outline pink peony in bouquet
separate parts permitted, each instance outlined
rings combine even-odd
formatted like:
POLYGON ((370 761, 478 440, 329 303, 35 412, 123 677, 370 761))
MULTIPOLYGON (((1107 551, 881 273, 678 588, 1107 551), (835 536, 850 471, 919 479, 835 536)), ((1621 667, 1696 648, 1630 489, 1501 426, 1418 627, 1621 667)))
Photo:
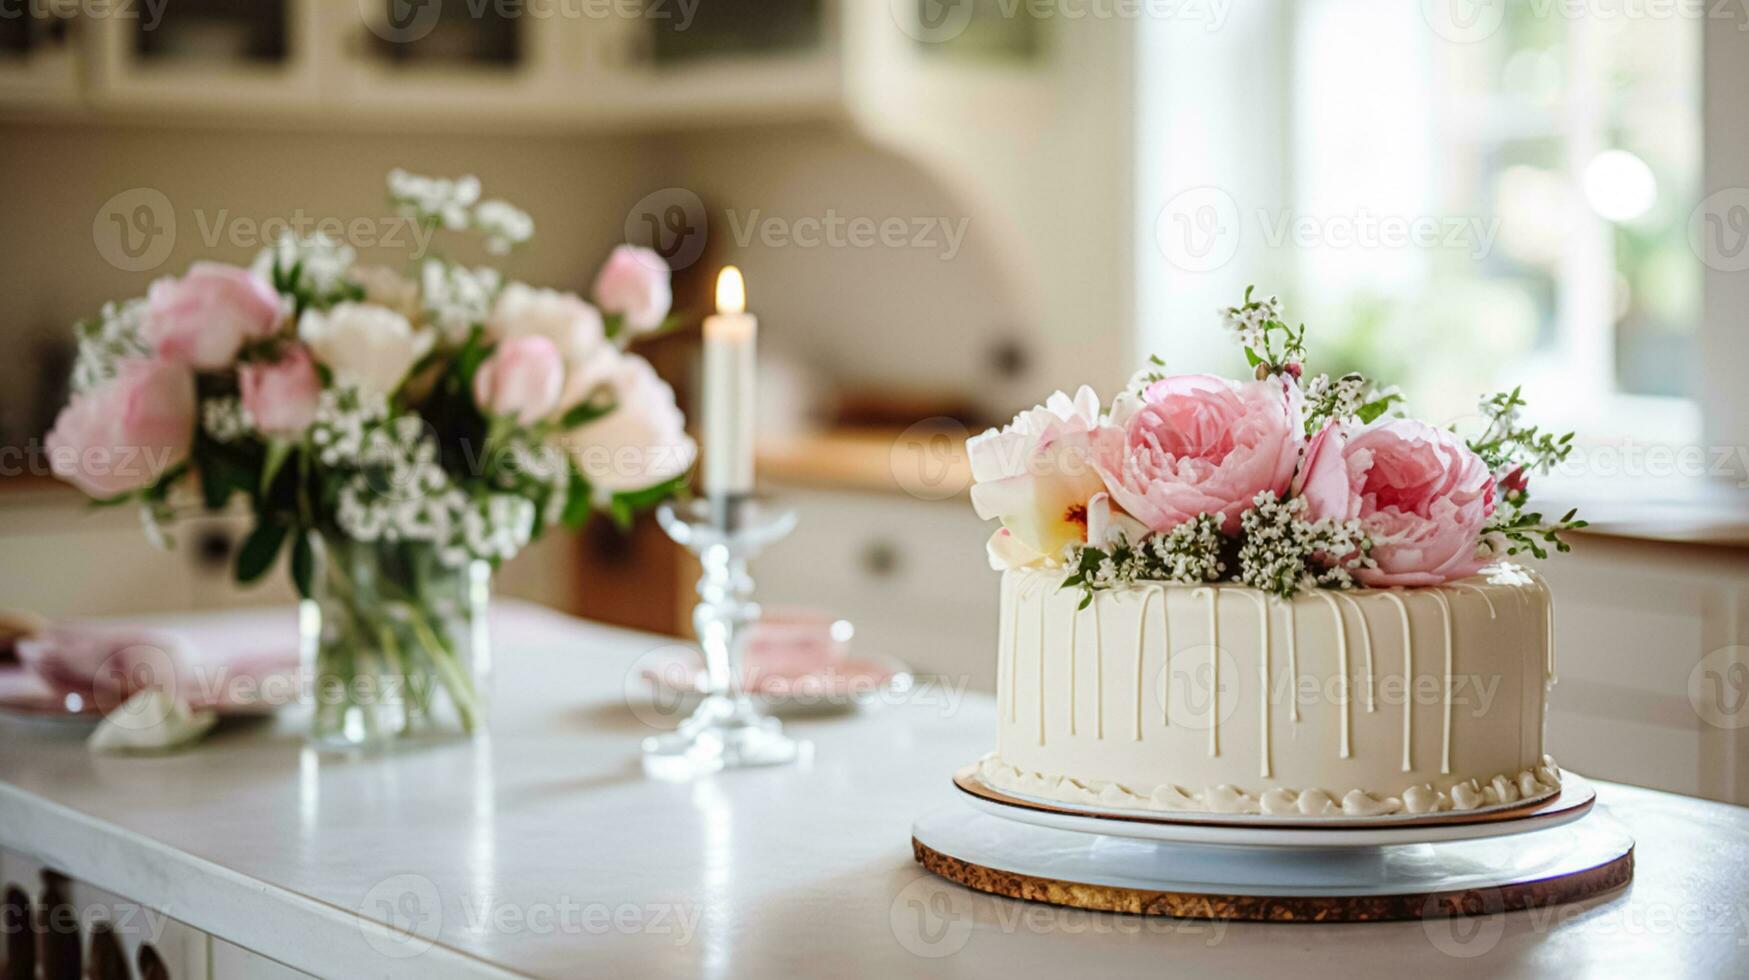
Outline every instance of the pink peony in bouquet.
MULTIPOLYGON (((622 523, 683 487, 696 453, 671 389, 630 345, 671 325, 669 274, 659 255, 620 245, 595 280, 593 305, 578 295, 509 281, 496 269, 416 257, 405 271, 356 264, 351 249, 320 236, 282 239, 245 268, 207 261, 151 285, 145 298, 107 305, 98 319, 82 325, 71 400, 46 439, 54 473, 104 503, 136 502, 155 531, 192 488, 208 510, 246 504, 254 527, 237 553, 236 577, 245 583, 262 577, 284 553, 299 592, 321 605, 316 682, 348 690, 319 705, 318 730, 354 742, 418 728, 442 715, 470 732, 484 720, 478 684, 477 582, 552 525, 576 526, 598 510, 622 523)), ((533 235, 530 217, 502 201, 480 201, 478 181, 427 178, 396 171, 389 178, 391 202, 407 220, 458 235, 481 233, 491 254, 502 254, 533 235)))

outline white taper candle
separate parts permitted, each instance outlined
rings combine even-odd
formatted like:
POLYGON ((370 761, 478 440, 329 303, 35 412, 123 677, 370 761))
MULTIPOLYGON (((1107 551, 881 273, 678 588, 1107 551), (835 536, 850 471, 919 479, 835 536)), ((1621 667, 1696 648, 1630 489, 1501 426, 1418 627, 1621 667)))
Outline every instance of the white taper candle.
POLYGON ((722 269, 717 284, 717 314, 704 320, 704 405, 703 412, 704 492, 711 497, 727 497, 752 493, 754 480, 756 318, 746 311, 745 288, 741 272, 732 265, 722 269))

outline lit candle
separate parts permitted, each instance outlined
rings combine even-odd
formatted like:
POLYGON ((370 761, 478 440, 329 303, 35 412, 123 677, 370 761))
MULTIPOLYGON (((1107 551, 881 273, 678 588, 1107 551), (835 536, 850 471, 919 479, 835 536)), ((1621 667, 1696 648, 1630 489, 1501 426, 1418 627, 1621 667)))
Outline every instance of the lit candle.
POLYGON ((755 397, 754 386, 757 319, 746 311, 745 288, 741 272, 732 265, 721 270, 717 284, 717 314, 704 320, 704 404, 703 413, 704 489, 708 497, 724 498, 748 494, 753 491, 755 397))

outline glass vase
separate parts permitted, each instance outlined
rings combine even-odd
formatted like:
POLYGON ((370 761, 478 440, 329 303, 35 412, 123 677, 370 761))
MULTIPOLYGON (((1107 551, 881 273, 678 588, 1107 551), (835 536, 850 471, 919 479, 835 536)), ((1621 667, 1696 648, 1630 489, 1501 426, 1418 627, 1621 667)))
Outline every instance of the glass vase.
POLYGON ((472 736, 484 732, 489 715, 490 653, 487 624, 491 569, 483 560, 447 566, 429 544, 355 541, 338 535, 323 535, 311 600, 305 602, 300 617, 303 661, 313 682, 314 716, 311 738, 319 747, 335 749, 380 748, 404 739, 472 736))

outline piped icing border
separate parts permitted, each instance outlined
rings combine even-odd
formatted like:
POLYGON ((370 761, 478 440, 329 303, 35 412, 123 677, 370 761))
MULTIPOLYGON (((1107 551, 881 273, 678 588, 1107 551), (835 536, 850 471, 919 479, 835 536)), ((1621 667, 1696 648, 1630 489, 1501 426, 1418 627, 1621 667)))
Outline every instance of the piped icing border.
POLYGON ((1384 816, 1399 813, 1422 814, 1539 800, 1560 791, 1560 770, 1553 757, 1544 754, 1540 765, 1512 775, 1500 774, 1483 781, 1474 778, 1453 784, 1448 794, 1427 783, 1409 787, 1397 796, 1381 796, 1356 788, 1339 796, 1321 789, 1296 790, 1281 788, 1267 790, 1259 796, 1228 784, 1196 792, 1167 783, 1144 795, 1117 783, 1027 772, 1009 764, 992 753, 978 762, 979 777, 997 789, 1069 803, 1142 810, 1285 816, 1384 816))

